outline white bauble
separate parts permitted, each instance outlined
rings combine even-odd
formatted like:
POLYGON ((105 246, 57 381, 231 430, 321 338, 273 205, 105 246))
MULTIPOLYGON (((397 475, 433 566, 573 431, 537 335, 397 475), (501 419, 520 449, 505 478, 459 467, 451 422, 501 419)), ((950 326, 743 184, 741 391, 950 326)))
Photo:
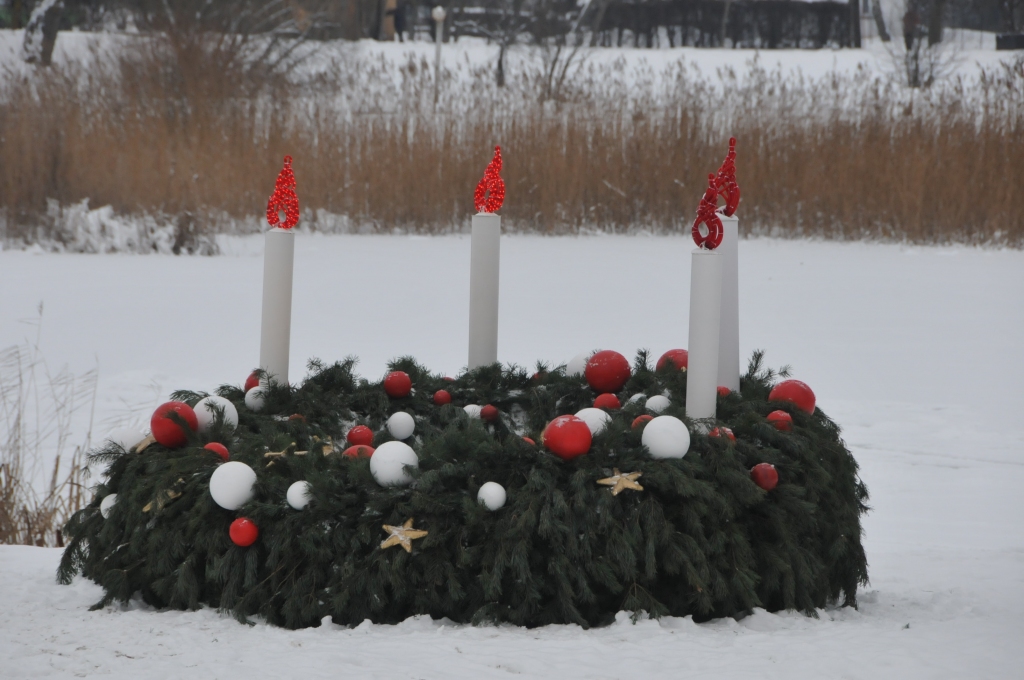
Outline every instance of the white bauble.
POLYGON ((139 428, 129 427, 118 429, 110 433, 107 438, 109 441, 119 446, 127 452, 133 447, 139 444, 142 440, 146 438, 146 432, 139 428))
POLYGON ((390 416, 386 424, 388 430, 392 436, 399 440, 405 440, 413 435, 415 428, 415 422, 413 417, 407 412, 397 412, 390 416))
POLYGON ((646 400, 645 405, 646 409, 655 413, 660 413, 669 407, 671 403, 669 399, 662 395, 655 395, 646 400))
POLYGON ((488 510, 495 511, 504 506, 507 498, 506 492, 503 486, 495 482, 487 482, 480 487, 477 497, 478 502, 484 505, 488 510))
POLYGON ((311 485, 305 481, 297 481, 289 486, 286 495, 287 502, 293 509, 302 510, 307 506, 311 499, 311 485))
POLYGON ((645 425, 642 436, 642 443, 654 458, 682 458, 688 451, 690 443, 690 436, 686 425, 678 418, 671 416, 659 416, 654 418, 645 425))
POLYGON ((220 465, 214 472, 210 480, 210 492, 213 499, 218 505, 227 510, 238 510, 254 496, 254 485, 256 481, 256 473, 247 465, 238 461, 230 461, 220 465))
POLYGON ((251 411, 257 412, 263 409, 266 398, 266 388, 261 386, 252 388, 245 394, 244 403, 251 411))
POLYGON ((118 498, 117 493, 108 495, 101 501, 100 510, 101 515, 104 519, 108 518, 110 513, 118 498))
POLYGON ((405 466, 418 467, 418 456, 411 447, 401 441, 391 441, 377 447, 370 459, 370 470, 376 482, 382 486, 402 486, 410 484, 413 480, 412 476, 405 470, 405 466))
POLYGON ((585 408, 575 413, 576 417, 581 418, 588 426, 594 437, 604 431, 611 417, 606 411, 596 408, 585 408))
POLYGON ((474 404, 469 404, 464 407, 464 412, 471 418, 475 418, 479 419, 482 410, 481 406, 474 404))
POLYGON ((638 393, 633 395, 628 399, 628 403, 636 403, 646 399, 646 395, 642 393, 638 393))
POLYGON ((238 423, 238 415, 237 410, 232 402, 223 397, 211 395, 200 400, 194 408, 198 423, 199 432, 206 432, 215 424, 219 410, 223 412, 224 424, 230 431, 234 431, 238 423))
POLYGON ((594 352, 584 352, 573 357, 568 363, 566 367, 566 374, 569 376, 580 376, 584 374, 587 362, 594 352))

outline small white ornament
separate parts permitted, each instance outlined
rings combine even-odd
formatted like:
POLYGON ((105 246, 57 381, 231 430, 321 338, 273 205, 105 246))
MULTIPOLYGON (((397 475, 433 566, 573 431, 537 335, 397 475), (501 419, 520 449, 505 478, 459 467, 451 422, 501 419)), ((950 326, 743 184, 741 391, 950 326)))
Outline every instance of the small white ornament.
POLYGON ((252 411, 257 412, 263 409, 266 398, 266 388, 261 386, 250 389, 245 395, 244 401, 246 406, 252 411))
POLYGON ((410 484, 413 480, 412 476, 405 470, 405 466, 418 467, 418 457, 411 447, 400 441, 391 441, 377 447, 370 459, 370 470, 376 482, 382 486, 404 486, 410 484))
POLYGON ((110 513, 118 498, 117 493, 108 495, 101 501, 100 510, 101 515, 104 519, 108 518, 110 513))
POLYGON ((390 416, 386 424, 388 430, 392 436, 399 440, 404 440, 412 436, 415 430, 415 423, 414 419, 409 413, 399 411, 390 416))
POLYGON ((311 499, 311 485, 305 481, 297 481, 289 486, 286 495, 286 499, 289 506, 296 510, 302 510, 307 506, 311 499))
POLYGON ((238 461, 230 461, 220 465, 214 472, 210 480, 210 492, 213 499, 218 505, 227 510, 237 510, 247 503, 254 495, 254 485, 256 481, 256 473, 247 465, 238 461))
POLYGON ((596 408, 584 408, 576 413, 575 415, 585 421, 593 436, 595 436, 603 432, 610 421, 611 417, 606 411, 596 408))
POLYGON ((568 363, 566 367, 566 374, 571 377, 574 376, 581 376, 584 374, 587 362, 594 352, 584 352, 573 357, 568 363))
POLYGON ((646 410, 656 413, 661 413, 670 406, 671 402, 666 396, 660 395, 656 395, 649 398, 645 403, 646 410))
POLYGON ((506 491, 503 486, 495 482, 487 482, 480 487, 477 497, 478 502, 484 505, 488 510, 495 511, 503 507, 506 501, 507 497, 506 491))
POLYGON ((198 423, 199 432, 206 432, 215 424, 219 411, 223 411, 224 424, 232 431, 236 429, 238 422, 238 413, 233 403, 223 397, 211 395, 200 400, 194 408, 198 423))
POLYGON ((654 418, 645 425, 642 436, 642 443, 654 458, 683 458, 688 451, 690 443, 690 436, 685 423, 676 417, 670 416, 659 416, 654 418))
POLYGON ((636 403, 642 400, 646 400, 646 395, 642 393, 638 393, 633 395, 628 399, 628 403, 636 403))
POLYGON ((464 411, 470 418, 474 418, 479 419, 482 410, 481 406, 474 404, 469 404, 464 407, 464 411))
POLYGON ((130 427, 118 429, 110 433, 107 439, 111 442, 119 446, 127 452, 133 447, 139 444, 142 440, 146 438, 146 432, 138 428, 130 427))

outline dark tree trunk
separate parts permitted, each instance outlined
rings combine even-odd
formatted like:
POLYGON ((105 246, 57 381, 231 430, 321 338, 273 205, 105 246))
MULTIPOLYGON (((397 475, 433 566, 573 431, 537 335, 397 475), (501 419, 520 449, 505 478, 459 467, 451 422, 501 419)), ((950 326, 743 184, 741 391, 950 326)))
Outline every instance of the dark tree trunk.
POLYGON ((928 32, 928 45, 932 46, 941 42, 943 33, 944 13, 946 0, 933 0, 929 17, 928 32))
POLYGON ((891 37, 887 30, 881 8, 880 0, 872 0, 871 7, 872 15, 878 31, 880 39, 884 42, 891 42, 891 37))

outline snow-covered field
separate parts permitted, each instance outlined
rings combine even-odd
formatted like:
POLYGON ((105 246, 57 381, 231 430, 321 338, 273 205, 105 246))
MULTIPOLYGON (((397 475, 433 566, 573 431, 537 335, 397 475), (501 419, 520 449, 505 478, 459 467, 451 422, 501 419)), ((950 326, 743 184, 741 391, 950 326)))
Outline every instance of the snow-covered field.
MULTIPOLYGON (((797 614, 765 614, 698 625, 684 618, 617 624, 588 632, 569 625, 532 630, 464 627, 418 619, 395 626, 324 627, 300 631, 244 626, 213 611, 160 613, 138 605, 89 613, 100 588, 81 580, 66 588, 53 582, 59 550, 0 546, 0 678, 103 676, 122 678, 266 678, 275 677, 469 678, 509 676, 575 678, 1015 678, 1024 664, 1024 499, 1024 360, 1024 253, 1017 251, 756 239, 741 242, 741 338, 743 354, 764 347, 770 365, 792 364, 795 376, 814 386, 820 407, 841 424, 873 498, 864 525, 871 580, 857 610, 822 611, 816 620, 797 614)), ((38 304, 44 303, 41 350, 52 366, 66 363, 77 373, 100 367, 96 435, 128 421, 142 422, 172 388, 212 389, 224 382, 240 383, 258 360, 262 240, 258 237, 226 239, 221 257, 57 255, 0 251, 0 348, 35 337, 38 304)), ((298 235, 291 372, 301 377, 304 359, 360 356, 363 375, 380 377, 389 358, 410 353, 435 370, 456 373, 466 358, 469 241, 467 237, 322 236, 298 235)), ((594 237, 572 238, 512 237, 503 240, 500 354, 506 362, 565 361, 582 350, 650 348, 655 355, 686 343, 690 239, 678 237, 594 237)))

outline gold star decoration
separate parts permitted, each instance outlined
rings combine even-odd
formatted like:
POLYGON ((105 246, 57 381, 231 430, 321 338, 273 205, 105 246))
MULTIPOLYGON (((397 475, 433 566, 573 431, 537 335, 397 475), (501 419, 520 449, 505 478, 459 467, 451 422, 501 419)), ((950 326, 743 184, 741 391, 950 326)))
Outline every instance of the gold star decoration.
POLYGON ((642 476, 642 472, 620 473, 619 469, 615 468, 611 477, 603 479, 597 481, 598 484, 612 487, 611 491, 613 495, 617 495, 622 491, 627 489, 639 491, 643 491, 643 487, 634 480, 642 476))
POLYGON ((381 543, 381 549, 385 549, 397 545, 401 545, 410 554, 412 550, 411 540, 418 539, 427 536, 428 532, 424 530, 418 530, 413 528, 413 518, 410 518, 400 527, 388 525, 383 525, 383 529, 389 533, 389 537, 381 543))

